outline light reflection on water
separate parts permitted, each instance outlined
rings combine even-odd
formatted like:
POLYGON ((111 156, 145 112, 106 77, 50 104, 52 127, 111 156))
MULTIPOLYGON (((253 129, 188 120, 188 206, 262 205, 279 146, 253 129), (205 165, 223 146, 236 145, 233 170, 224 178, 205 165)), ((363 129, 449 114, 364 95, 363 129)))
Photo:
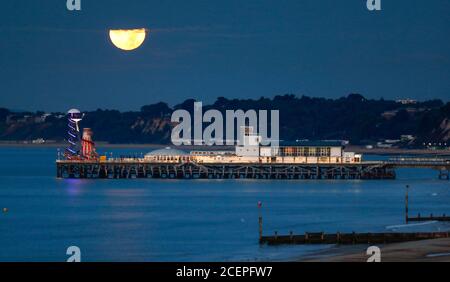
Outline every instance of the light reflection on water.
POLYGON ((437 172, 430 170, 398 170, 398 180, 390 181, 332 181, 208 180, 55 180, 54 149, 28 149, 0 148, 0 159, 9 159, 14 161, 0 164, 0 207, 9 207, 9 212, 0 216, 0 261, 66 261, 65 251, 68 246, 75 245, 81 247, 83 260, 94 261, 172 261, 283 260, 295 258, 303 254, 331 246, 289 246, 271 247, 258 245, 257 202, 263 201, 264 232, 269 235, 276 230, 280 233, 327 232, 369 232, 414 230, 427 231, 448 230, 448 224, 434 223, 417 226, 404 226, 404 186, 410 184, 410 214, 450 214, 449 199, 449 181, 437 180, 437 172))

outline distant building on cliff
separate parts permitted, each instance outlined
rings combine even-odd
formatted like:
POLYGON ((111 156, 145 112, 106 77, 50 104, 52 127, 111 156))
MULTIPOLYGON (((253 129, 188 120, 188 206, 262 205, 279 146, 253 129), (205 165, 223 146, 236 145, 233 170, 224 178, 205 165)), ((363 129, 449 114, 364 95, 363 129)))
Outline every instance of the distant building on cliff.
POLYGON ((400 99, 396 100, 396 102, 401 104, 406 105, 417 104, 417 100, 412 100, 414 99, 405 98, 407 99, 400 99))

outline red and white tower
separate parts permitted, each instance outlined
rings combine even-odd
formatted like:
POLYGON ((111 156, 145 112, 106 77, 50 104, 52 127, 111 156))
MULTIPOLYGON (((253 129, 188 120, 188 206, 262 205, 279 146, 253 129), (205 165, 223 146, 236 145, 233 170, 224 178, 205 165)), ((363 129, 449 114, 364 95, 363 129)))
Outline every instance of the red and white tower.
POLYGON ((89 160, 93 160, 98 158, 98 154, 96 152, 95 148, 95 144, 92 139, 93 131, 89 128, 84 128, 83 130, 83 134, 81 142, 82 146, 82 154, 83 159, 89 160))

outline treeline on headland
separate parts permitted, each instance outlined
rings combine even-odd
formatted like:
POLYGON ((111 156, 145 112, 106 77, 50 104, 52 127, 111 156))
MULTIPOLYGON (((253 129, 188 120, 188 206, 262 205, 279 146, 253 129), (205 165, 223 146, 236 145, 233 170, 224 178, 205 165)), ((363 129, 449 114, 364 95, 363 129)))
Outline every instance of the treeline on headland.
MULTIPOLYGON (((348 140, 353 144, 370 144, 387 140, 402 140, 401 146, 421 147, 425 143, 440 143, 450 141, 450 103, 445 103, 440 100, 433 100, 420 102, 408 100, 397 101, 380 99, 376 100, 367 99, 358 94, 352 94, 338 99, 316 98, 304 96, 286 95, 257 99, 228 99, 220 96, 213 104, 203 106, 203 110, 216 109, 222 112, 229 110, 280 110, 280 139, 287 140, 307 139, 312 140, 348 140), (400 137, 407 136, 406 140, 400 137)), ((173 125, 170 121, 171 113, 177 109, 185 109, 192 112, 195 100, 190 99, 173 107, 163 102, 144 106, 138 111, 121 112, 116 110, 99 110, 86 112, 81 127, 93 128, 95 140, 113 143, 125 143, 130 144, 141 143, 170 144, 170 136, 173 125)), ((0 140, 33 140, 42 138, 48 140, 63 141, 66 136, 67 124, 65 113, 25 112, 13 112, 7 109, 0 108, 0 140)))

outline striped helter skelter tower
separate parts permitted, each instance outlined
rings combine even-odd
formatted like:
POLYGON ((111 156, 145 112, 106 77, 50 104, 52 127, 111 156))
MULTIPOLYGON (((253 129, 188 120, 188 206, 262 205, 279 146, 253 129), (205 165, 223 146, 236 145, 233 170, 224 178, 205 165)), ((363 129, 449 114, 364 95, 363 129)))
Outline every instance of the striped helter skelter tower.
POLYGON ((88 160, 94 160, 98 158, 98 154, 96 152, 95 148, 95 144, 92 139, 92 130, 89 128, 84 128, 83 130, 83 134, 81 142, 82 146, 82 148, 81 155, 83 159, 88 160))
POLYGON ((66 159, 70 160, 75 159, 80 159, 79 141, 80 137, 80 132, 78 123, 82 120, 83 116, 79 110, 75 109, 68 110, 68 138, 67 140, 69 144, 65 151, 65 155, 66 159))

